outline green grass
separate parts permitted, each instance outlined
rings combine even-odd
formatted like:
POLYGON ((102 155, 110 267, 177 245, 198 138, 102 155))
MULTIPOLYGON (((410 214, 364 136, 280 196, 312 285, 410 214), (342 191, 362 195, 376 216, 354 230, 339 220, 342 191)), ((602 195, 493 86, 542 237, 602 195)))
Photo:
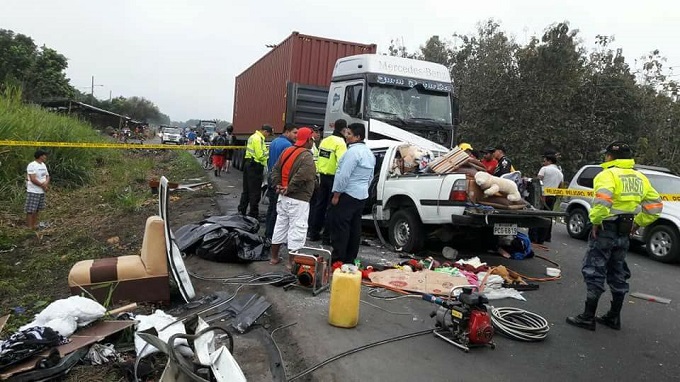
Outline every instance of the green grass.
MULTIPOLYGON (((157 213, 157 195, 152 195, 147 181, 164 175, 176 183, 205 174, 190 151, 120 150, 97 150, 70 148, 48 148, 47 164, 53 182, 47 196, 47 208, 38 217, 52 225, 40 233, 46 235, 39 241, 35 233, 25 228, 25 216, 23 209, 25 198, 25 171, 37 147, 0 147, 0 252, 0 273, 0 317, 19 308, 24 313, 12 315, 3 333, 10 332, 29 321, 51 301, 68 296, 67 276, 70 269, 77 261, 102 257, 137 254, 141 245, 144 223, 147 217, 157 213), (120 245, 107 243, 107 239, 120 235, 120 245)), ((11 89, 0 95, 0 139, 31 141, 97 142, 107 140, 88 124, 70 117, 49 112, 38 107, 22 104, 18 93, 11 89)), ((213 190, 203 190, 185 195, 193 197, 213 190)))
MULTIPOLYGON (((25 141, 74 142, 96 142, 107 141, 90 125, 77 119, 64 115, 47 111, 37 106, 22 104, 19 90, 10 86, 0 95, 0 135, 1 139, 25 141)), ((50 174, 54 180, 53 184, 65 187, 77 187, 86 184, 91 180, 96 163, 106 161, 109 157, 119 155, 111 150, 104 150, 69 148, 45 148, 48 152, 48 162, 50 174)), ((0 147, 0 195, 5 195, 9 189, 23 184, 25 180, 25 169, 29 162, 33 160, 33 154, 38 147, 11 146, 13 147, 0 147)))

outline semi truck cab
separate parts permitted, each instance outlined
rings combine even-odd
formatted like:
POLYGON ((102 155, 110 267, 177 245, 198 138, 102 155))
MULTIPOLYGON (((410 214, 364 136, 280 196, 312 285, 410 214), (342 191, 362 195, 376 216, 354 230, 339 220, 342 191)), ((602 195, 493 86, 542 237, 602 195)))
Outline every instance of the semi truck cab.
MULTIPOLYGON (((367 140, 381 139, 385 138, 408 141, 419 140, 414 135, 447 148, 452 147, 457 113, 457 104, 454 94, 454 88, 449 70, 443 65, 425 61, 373 54, 362 54, 338 59, 333 70, 326 108, 325 127, 340 118, 347 120, 348 124, 357 122, 365 125, 367 129, 367 140)), ((330 129, 325 129, 325 134, 331 134, 330 129)))

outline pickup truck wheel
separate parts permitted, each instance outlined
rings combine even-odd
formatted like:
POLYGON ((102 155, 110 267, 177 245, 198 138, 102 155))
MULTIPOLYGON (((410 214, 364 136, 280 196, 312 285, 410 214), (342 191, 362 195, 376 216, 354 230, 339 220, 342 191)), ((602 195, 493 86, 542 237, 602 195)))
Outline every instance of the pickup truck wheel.
POLYGON ((424 233, 423 226, 416 212, 410 209, 406 210, 402 209, 394 213, 389 221, 388 233, 390 241, 395 248, 400 249, 405 252, 412 253, 421 249, 423 244, 423 237, 424 233))
POLYGON ((587 239, 590 229, 590 225, 589 218, 586 212, 583 208, 575 208, 569 212, 566 224, 568 234, 573 238, 583 240, 587 239))
POLYGON ((653 259, 665 263, 670 263, 680 260, 680 244, 678 232, 675 228, 664 224, 660 224, 651 228, 646 235, 646 247, 648 255, 653 259))

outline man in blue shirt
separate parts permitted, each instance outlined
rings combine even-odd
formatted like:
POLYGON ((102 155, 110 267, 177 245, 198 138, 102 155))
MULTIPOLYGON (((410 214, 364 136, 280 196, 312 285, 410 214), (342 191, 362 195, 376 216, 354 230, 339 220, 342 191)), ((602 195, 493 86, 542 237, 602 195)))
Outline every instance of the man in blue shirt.
POLYGON ((339 161, 332 188, 333 195, 331 201, 331 206, 328 213, 331 242, 333 249, 333 261, 339 260, 345 263, 353 263, 357 257, 360 244, 361 218, 364 205, 369 195, 369 185, 373 178, 376 160, 372 152, 364 143, 365 135, 365 125, 358 123, 353 123, 348 128, 346 137, 348 148, 339 161))
POLYGON ((277 216, 276 206, 278 198, 274 184, 272 184, 271 178, 272 170, 282 153, 295 142, 298 130, 298 128, 293 124, 287 123, 284 127, 282 135, 274 139, 271 143, 269 149, 269 156, 267 164, 268 172, 268 183, 267 196, 269 200, 269 204, 267 212, 265 227, 265 237, 270 239, 272 238, 277 216))

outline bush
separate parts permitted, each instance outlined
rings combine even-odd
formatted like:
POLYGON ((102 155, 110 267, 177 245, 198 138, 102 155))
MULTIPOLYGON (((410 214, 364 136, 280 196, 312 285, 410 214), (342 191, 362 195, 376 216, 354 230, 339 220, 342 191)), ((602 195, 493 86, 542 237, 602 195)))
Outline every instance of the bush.
MULTIPOLYGON (((47 111, 37 106, 22 104, 20 91, 16 88, 8 87, 0 95, 0 137, 8 140, 62 142, 99 142, 104 140, 91 125, 71 117, 47 111)), ((87 183, 91 178, 97 161, 101 162, 106 156, 115 155, 108 150, 48 147, 48 167, 54 184, 65 187, 76 187, 87 183)), ((33 160, 33 154, 38 147, 26 147, 18 146, 4 147, 0 146, 0 193, 5 194, 15 187, 23 187, 25 180, 25 169, 29 162, 33 160)))

